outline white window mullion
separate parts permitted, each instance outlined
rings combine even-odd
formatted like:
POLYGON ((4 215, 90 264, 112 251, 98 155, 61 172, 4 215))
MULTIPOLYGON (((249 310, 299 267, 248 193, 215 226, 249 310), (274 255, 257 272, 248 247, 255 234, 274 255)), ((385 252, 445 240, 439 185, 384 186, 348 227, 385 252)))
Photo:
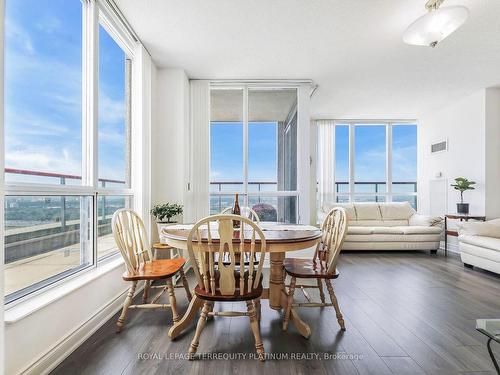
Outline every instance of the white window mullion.
POLYGON ((386 124, 386 174, 387 194, 387 198, 388 202, 392 202, 392 123, 386 124))
MULTIPOLYGON (((98 9, 96 3, 92 1, 85 1, 83 5, 83 88, 82 96, 83 102, 82 137, 82 185, 93 189, 92 209, 90 221, 87 214, 83 209, 80 214, 81 223, 80 228, 80 238, 84 238, 89 231, 86 224, 90 223, 92 230, 92 244, 93 264, 97 265, 97 242, 98 224, 97 205, 98 196, 96 192, 98 185, 98 73, 98 34, 99 30, 98 17, 98 9)), ((90 254, 90 249, 81 249, 81 261, 90 254)))
POLYGON ((83 38, 84 42, 83 59, 83 91, 82 95, 83 99, 83 122, 82 146, 83 150, 82 157, 82 185, 98 188, 98 173, 97 169, 98 155, 98 70, 98 13, 96 4, 92 1, 84 2, 83 15, 83 38))
POLYGON ((249 207, 248 190, 248 127, 249 109, 248 104, 249 106, 248 99, 248 86, 245 86, 243 92, 243 169, 244 167, 243 174, 243 183, 244 205, 249 207))
POLYGON ((353 123, 349 123, 349 198, 351 202, 354 202, 355 186, 354 187, 355 181, 355 174, 354 176, 355 170, 355 126, 353 123))

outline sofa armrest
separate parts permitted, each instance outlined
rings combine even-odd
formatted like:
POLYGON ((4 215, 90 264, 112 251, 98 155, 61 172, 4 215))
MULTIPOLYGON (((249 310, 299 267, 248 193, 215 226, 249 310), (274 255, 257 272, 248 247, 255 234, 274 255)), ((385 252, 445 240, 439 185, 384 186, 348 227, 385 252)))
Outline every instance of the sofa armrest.
POLYGON ((410 217, 409 220, 409 225, 412 226, 441 226, 443 220, 441 217, 424 215, 416 213, 410 217))

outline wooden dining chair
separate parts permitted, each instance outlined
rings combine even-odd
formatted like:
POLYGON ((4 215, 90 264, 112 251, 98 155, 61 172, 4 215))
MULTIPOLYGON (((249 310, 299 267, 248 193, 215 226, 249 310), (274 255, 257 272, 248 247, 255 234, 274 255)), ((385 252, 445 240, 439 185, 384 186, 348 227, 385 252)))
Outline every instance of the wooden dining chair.
MULTIPOLYGON (((260 219, 257 213, 251 208, 247 206, 242 206, 240 209, 241 213, 241 217, 242 216, 246 217, 255 222, 258 223, 260 222, 260 219)), ((220 213, 221 214, 232 214, 233 207, 231 206, 223 209, 220 213)))
POLYGON ((283 329, 287 330, 290 314, 292 307, 319 307, 334 306, 338 322, 342 330, 345 331, 345 323, 332 285, 331 280, 338 278, 337 262, 347 230, 347 219, 345 209, 336 207, 329 212, 322 224, 322 238, 317 246, 312 260, 288 258, 284 259, 284 268, 286 273, 291 276, 288 292, 288 301, 283 323, 283 329), (305 288, 319 288, 321 303, 311 302, 311 298, 305 290, 305 288), (300 288, 309 302, 303 303, 294 303, 294 293, 296 288, 300 288), (296 278, 311 279, 316 279, 318 285, 296 285, 296 278), (331 303, 325 303, 325 297, 322 281, 325 283, 330 296, 331 303))
POLYGON ((126 270, 122 276, 123 280, 131 282, 131 286, 125 300, 121 314, 117 322, 117 332, 120 332, 124 324, 128 309, 136 309, 140 308, 147 309, 171 309, 174 323, 180 319, 177 311, 176 300, 174 288, 181 287, 185 289, 188 299, 191 300, 191 295, 186 277, 183 271, 183 267, 186 261, 184 258, 165 259, 155 260, 153 255, 143 221, 132 209, 120 209, 115 212, 112 219, 112 229, 115 241, 125 262, 126 270), (131 305, 139 281, 145 281, 143 304, 137 305, 131 305), (149 288, 161 290, 152 300, 146 304, 149 288), (177 274, 180 274, 183 286, 175 286, 171 278, 177 274), (164 292, 169 294, 169 304, 163 304, 157 303, 164 292), (150 285, 153 281, 166 279, 166 285, 150 285))
POLYGON ((266 251, 266 242, 263 232, 256 224, 246 217, 229 214, 220 214, 207 217, 197 222, 191 230, 187 239, 187 246, 191 263, 198 283, 194 291, 197 297, 204 301, 202 311, 198 321, 195 334, 189 349, 189 360, 193 359, 198 347, 200 337, 208 316, 232 317, 239 316, 249 316, 250 326, 254 336, 256 350, 260 360, 264 360, 264 349, 260 334, 260 329, 256 313, 255 301, 260 298, 263 290, 262 283, 262 272, 266 251), (213 312, 214 302, 237 302, 246 301, 247 312, 227 311, 213 312), (236 254, 243 254, 252 260, 257 251, 262 252, 256 267, 253 262, 245 264, 244 257, 239 257, 239 263, 237 268, 236 254), (234 220, 241 222, 240 228, 234 230, 233 225, 234 220), (226 266, 223 261, 227 253, 231 262, 226 266))
MULTIPOLYGON (((241 209, 241 216, 247 217, 251 220, 256 223, 260 223, 260 221, 259 217, 255 211, 251 208, 247 206, 242 206, 241 209)), ((232 214, 233 207, 227 207, 221 211, 220 214, 232 214)), ((240 255, 238 252, 236 255, 235 253, 236 260, 236 264, 238 265, 240 261, 239 259, 240 255)), ((228 258, 228 254, 226 254, 224 259, 224 263, 225 265, 229 264, 228 258)), ((254 253, 254 264, 258 264, 258 255, 254 253)), ((249 261, 249 258, 245 258, 245 264, 247 265, 249 261)))

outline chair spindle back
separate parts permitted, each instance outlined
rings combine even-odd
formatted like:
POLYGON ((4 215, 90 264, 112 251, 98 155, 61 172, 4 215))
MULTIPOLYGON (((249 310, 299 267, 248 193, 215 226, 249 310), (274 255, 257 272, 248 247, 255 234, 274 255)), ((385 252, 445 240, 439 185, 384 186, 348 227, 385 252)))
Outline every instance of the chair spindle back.
POLYGON ((237 281, 241 295, 249 293, 258 287, 265 258, 266 248, 266 241, 263 233, 256 223, 245 217, 231 214, 219 214, 204 218, 197 222, 191 230, 187 240, 187 246, 191 264, 197 278, 199 287, 215 296, 216 290, 216 273, 219 273, 219 287, 221 295, 234 295, 237 281), (257 251, 262 253, 256 266, 253 261, 246 265, 244 261, 246 257, 253 260, 257 251), (241 226, 237 229, 233 229, 233 221, 239 221, 241 226), (239 257, 239 273, 234 272, 239 257), (229 264, 224 265, 223 259, 229 259, 229 264), (245 256, 235 257, 235 253, 245 254, 245 256), (234 277, 239 274, 239 281, 234 277), (214 255, 218 253, 217 262, 214 255))
MULTIPOLYGON (((240 210, 241 210, 241 215, 248 218, 253 221, 259 224, 260 220, 260 219, 257 213, 251 208, 247 206, 242 206, 240 210)), ((227 207, 221 211, 220 214, 232 214, 233 207, 227 207)))
POLYGON ((139 268, 141 264, 151 261, 153 257, 147 233, 143 222, 137 213, 130 209, 120 209, 115 212, 112 219, 112 229, 115 241, 125 262, 129 274, 135 274, 139 268))
POLYGON ((348 222, 345 209, 340 207, 334 207, 327 215, 322 224, 322 237, 321 241, 317 246, 314 257, 315 262, 318 259, 327 270, 328 275, 329 274, 335 273, 338 259, 346 235, 348 222))

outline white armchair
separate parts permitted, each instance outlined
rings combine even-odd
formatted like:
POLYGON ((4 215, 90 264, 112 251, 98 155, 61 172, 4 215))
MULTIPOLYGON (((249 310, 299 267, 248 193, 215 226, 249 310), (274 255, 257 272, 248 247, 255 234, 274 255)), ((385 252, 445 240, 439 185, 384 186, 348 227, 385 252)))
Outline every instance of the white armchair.
POLYGON ((465 267, 472 268, 476 266, 483 269, 500 274, 500 219, 496 219, 485 222, 463 222, 458 226, 460 255, 465 267))

